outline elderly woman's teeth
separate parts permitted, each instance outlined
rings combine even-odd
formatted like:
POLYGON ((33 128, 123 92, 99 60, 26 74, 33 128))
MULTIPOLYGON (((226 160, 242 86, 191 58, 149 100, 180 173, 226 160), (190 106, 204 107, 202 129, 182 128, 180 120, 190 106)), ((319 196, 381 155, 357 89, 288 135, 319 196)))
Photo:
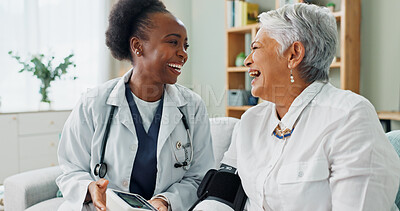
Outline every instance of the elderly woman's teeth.
POLYGON ((256 70, 258 71, 251 71, 249 74, 250 77, 258 77, 260 75, 260 71, 256 70))

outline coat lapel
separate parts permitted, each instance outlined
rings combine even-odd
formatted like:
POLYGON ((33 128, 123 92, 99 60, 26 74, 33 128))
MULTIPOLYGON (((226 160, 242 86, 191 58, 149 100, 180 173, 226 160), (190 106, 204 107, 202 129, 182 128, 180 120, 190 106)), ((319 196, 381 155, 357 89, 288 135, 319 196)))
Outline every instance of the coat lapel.
MULTIPOLYGON (((178 108, 185 106, 187 103, 187 101, 179 90, 178 85, 171 85, 167 84, 164 93, 164 102, 159 134, 158 138, 157 157, 158 157, 166 141, 177 125, 181 121, 182 115, 178 108)), ((125 84, 129 79, 132 73, 132 68, 119 80, 111 92, 108 98, 106 103, 110 105, 114 105, 118 107, 117 113, 114 118, 130 130, 136 139, 136 133, 133 121, 131 117, 130 109, 125 96, 125 84)))
POLYGON ((116 112, 115 119, 118 121, 126 127, 135 135, 134 137, 136 138, 136 133, 133 122, 131 113, 125 95, 125 83, 128 82, 130 77, 132 73, 132 69, 131 69, 119 80, 111 92, 108 98, 106 103, 109 105, 114 105, 118 107, 117 114, 116 112))
POLYGON ((183 106, 187 104, 186 100, 178 89, 176 85, 166 85, 166 89, 164 95, 164 101, 162 117, 160 126, 160 130, 158 138, 157 157, 159 157, 162 148, 165 143, 170 135, 181 120, 182 115, 178 108, 183 106))

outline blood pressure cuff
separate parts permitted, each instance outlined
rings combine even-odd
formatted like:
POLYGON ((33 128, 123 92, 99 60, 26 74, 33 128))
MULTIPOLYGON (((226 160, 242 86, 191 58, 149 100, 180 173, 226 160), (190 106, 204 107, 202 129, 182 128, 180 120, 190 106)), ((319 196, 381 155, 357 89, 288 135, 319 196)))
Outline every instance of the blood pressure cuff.
POLYGON ((215 200, 223 203, 229 206, 236 211, 242 211, 244 207, 247 197, 243 189, 240 178, 236 173, 236 169, 232 167, 222 164, 220 170, 212 169, 207 172, 198 188, 197 193, 198 199, 195 203, 189 210, 189 211, 193 210, 198 203, 206 199, 209 200, 215 200))

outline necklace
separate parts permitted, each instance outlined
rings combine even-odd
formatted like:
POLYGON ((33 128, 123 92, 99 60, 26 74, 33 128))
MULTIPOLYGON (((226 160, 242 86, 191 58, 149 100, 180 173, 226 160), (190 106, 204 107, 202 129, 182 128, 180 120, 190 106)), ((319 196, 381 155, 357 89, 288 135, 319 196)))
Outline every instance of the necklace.
POLYGON ((288 137, 291 136, 292 133, 294 129, 292 130, 288 128, 286 128, 283 130, 281 130, 279 124, 275 129, 273 133, 278 139, 283 139, 288 137))

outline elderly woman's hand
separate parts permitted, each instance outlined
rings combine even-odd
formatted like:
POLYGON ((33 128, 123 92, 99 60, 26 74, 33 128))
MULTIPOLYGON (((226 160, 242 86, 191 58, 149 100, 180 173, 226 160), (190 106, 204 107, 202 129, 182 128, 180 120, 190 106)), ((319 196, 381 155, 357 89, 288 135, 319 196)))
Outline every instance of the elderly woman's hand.
POLYGON ((160 198, 155 198, 150 200, 149 199, 149 203, 153 206, 159 211, 168 211, 168 203, 164 200, 160 198))

